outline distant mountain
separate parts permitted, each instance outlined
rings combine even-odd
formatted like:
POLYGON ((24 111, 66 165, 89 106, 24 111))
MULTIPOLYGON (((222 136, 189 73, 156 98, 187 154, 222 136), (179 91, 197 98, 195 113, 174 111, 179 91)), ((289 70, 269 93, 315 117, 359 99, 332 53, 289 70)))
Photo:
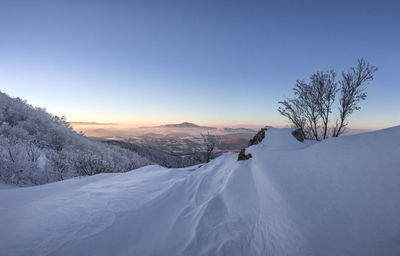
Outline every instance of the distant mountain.
POLYGON ((216 129, 215 127, 201 126, 197 125, 193 123, 187 122, 181 122, 183 123, 175 124, 167 124, 158 126, 142 127, 139 128, 191 128, 208 129, 216 129))
POLYGON ((177 128, 175 127, 184 128, 200 128, 200 126, 192 123, 186 122, 182 122, 184 123, 176 124, 170 124, 162 125, 162 127, 170 127, 177 128))

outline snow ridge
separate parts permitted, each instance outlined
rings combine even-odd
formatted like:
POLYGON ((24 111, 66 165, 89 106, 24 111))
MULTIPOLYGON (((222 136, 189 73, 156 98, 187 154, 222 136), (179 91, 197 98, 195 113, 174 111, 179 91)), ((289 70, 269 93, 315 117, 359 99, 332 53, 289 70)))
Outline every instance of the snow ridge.
POLYGON ((247 149, 254 156, 248 161, 237 161, 237 154, 227 153, 205 165, 178 169, 168 169, 157 166, 147 166, 124 174, 102 174, 91 177, 83 177, 35 187, 0 189, 0 251, 7 255, 273 255, 399 255, 400 203, 397 199, 400 189, 398 185, 400 160, 396 157, 400 154, 400 126, 389 129, 357 135, 329 139, 320 143, 300 143, 291 136, 291 129, 268 128, 264 141, 247 149))

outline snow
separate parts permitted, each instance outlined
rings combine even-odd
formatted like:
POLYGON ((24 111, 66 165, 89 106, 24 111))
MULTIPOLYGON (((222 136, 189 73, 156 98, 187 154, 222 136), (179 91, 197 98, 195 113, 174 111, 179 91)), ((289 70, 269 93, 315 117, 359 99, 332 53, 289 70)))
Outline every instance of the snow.
POLYGON ((400 255, 400 157, 400 126, 380 131, 329 139, 319 143, 300 143, 291 136, 291 129, 268 128, 264 141, 247 149, 254 157, 247 161, 237 161, 237 154, 227 153, 207 164, 180 169, 168 169, 152 165, 121 174, 101 174, 90 177, 82 177, 39 186, 22 188, 4 188, 0 190, 0 252, 4 255, 400 255))
POLYGON ((3 189, 17 188, 17 186, 10 184, 2 183, 4 182, 0 181, 0 190, 3 189))

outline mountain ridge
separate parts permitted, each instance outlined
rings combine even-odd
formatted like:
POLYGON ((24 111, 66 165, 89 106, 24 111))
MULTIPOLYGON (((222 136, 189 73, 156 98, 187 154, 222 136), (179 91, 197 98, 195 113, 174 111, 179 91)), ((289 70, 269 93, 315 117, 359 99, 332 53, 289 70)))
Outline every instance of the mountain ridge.
POLYGON ((216 127, 202 126, 200 126, 196 124, 188 122, 181 122, 183 123, 171 124, 167 124, 156 126, 143 126, 138 128, 193 128, 210 129, 217 129, 216 127))

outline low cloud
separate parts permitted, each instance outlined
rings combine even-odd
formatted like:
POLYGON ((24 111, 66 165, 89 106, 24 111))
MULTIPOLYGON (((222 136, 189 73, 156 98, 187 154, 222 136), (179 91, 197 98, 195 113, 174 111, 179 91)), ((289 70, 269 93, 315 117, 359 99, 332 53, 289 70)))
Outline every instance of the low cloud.
POLYGON ((120 125, 117 123, 109 123, 93 122, 75 122, 74 121, 70 122, 71 125, 86 126, 109 126, 120 125))

